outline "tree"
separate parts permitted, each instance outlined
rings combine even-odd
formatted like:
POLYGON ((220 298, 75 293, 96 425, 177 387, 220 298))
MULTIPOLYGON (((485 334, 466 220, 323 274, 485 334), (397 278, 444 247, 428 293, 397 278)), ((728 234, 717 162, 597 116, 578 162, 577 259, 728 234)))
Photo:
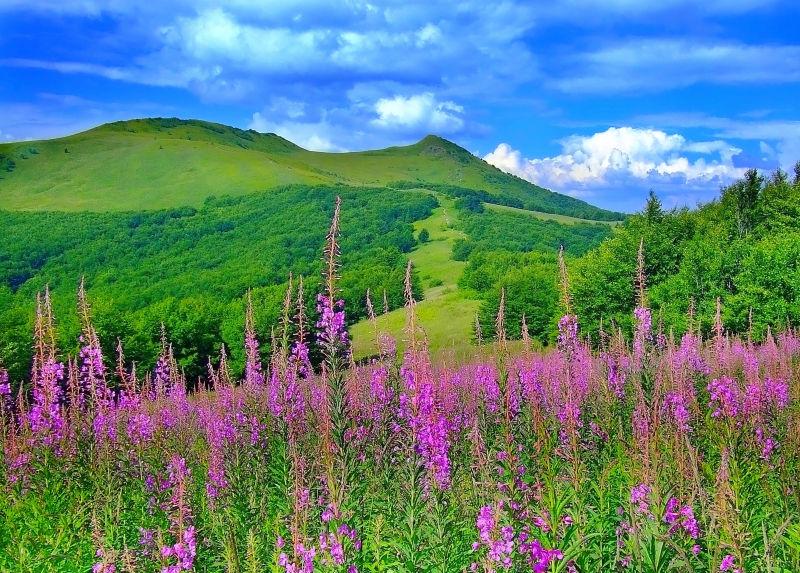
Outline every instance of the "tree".
POLYGON ((736 230, 739 237, 743 237, 750 233, 756 222, 755 214, 764 181, 764 179, 756 169, 748 169, 742 180, 738 181, 726 189, 723 195, 723 200, 732 203, 736 224, 736 230))
POLYGON ((493 333, 495 318, 498 312, 501 290, 505 288, 505 317, 506 333, 509 339, 519 339, 523 336, 521 329, 523 316, 525 316, 529 335, 544 344, 548 343, 553 336, 557 319, 559 294, 556 286, 555 265, 533 264, 511 270, 502 277, 481 306, 480 313, 481 330, 485 333, 493 333))
POLYGON ((418 237, 418 241, 421 243, 425 243, 429 241, 430 238, 428 230, 424 227, 419 233, 418 237))
POLYGON ((661 221, 664 214, 662 204, 652 189, 649 192, 644 212, 645 217, 648 223, 653 224, 661 221))

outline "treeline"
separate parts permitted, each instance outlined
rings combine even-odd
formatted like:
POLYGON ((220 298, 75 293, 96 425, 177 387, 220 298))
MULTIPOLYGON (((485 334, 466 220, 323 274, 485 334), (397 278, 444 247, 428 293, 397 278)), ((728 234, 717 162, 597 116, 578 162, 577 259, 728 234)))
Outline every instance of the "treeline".
MULTIPOLYGON (((618 328, 629 334, 632 329, 632 312, 636 303, 634 283, 639 245, 643 246, 649 304, 664 334, 681 334, 691 328, 710 334, 719 300, 722 320, 728 332, 749 334, 753 339, 762 339, 769 328, 780 329, 800 324, 800 162, 791 178, 780 169, 767 177, 752 169, 740 180, 722 190, 719 198, 695 210, 681 209, 665 210, 652 192, 644 210, 613 229, 610 236, 579 258, 567 257, 575 312, 581 318, 580 331, 598 341, 601 329, 608 333, 618 328)), ((524 252, 532 250, 532 238, 505 221, 501 224, 487 224, 475 219, 467 221, 469 240, 455 248, 465 248, 472 241, 483 246, 468 253, 468 264, 461 282, 484 300, 481 309, 481 324, 485 338, 493 335, 493 317, 496 313, 501 289, 506 291, 507 327, 512 338, 521 336, 520 325, 523 314, 526 318, 530 336, 544 343, 553 342, 558 318, 563 312, 558 303, 555 256, 524 252)))
POLYGON ((426 189, 453 198, 457 199, 464 205, 468 205, 472 208, 483 203, 488 203, 519 208, 524 208, 524 201, 513 197, 495 195, 485 191, 446 184, 438 184, 404 181, 399 181, 391 184, 392 187, 399 189, 426 189))
MULTIPOLYGON (((370 188, 291 186, 252 196, 209 198, 202 207, 138 213, 0 213, 0 359, 16 380, 24 377, 30 365, 35 294, 49 285, 53 295, 61 348, 75 350, 79 327, 75 310, 77 285, 84 276, 99 335, 111 356, 117 339, 122 340, 128 358, 149 369, 158 354, 162 321, 179 361, 190 380, 205 370, 206 357, 218 355, 221 342, 233 353, 233 366, 241 366, 245 292, 253 288, 256 326, 266 336, 279 319, 289 274, 304 277, 308 311, 313 320, 321 266, 321 250, 336 195, 342 196, 342 293, 350 323, 364 316, 364 298, 367 287, 380 298, 385 290, 390 309, 401 305, 406 255, 415 243, 411 222, 429 216, 437 201, 430 194, 370 188)), ((421 291, 415 281, 416 296, 421 299, 421 291)))
POLYGON ((627 216, 623 213, 604 210, 574 198, 549 191, 509 174, 497 170, 484 174, 483 178, 488 187, 502 190, 502 195, 488 192, 484 190, 446 184, 437 184, 415 181, 394 181, 391 186, 398 189, 415 189, 422 188, 457 199, 462 203, 474 207, 482 203, 488 203, 553 214, 564 215, 588 220, 607 221, 622 221, 627 216))

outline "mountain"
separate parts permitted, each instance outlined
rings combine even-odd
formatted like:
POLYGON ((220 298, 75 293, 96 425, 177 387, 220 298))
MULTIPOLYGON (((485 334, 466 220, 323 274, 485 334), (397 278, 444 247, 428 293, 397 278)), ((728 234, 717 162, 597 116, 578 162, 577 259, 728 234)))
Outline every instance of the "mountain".
POLYGON ((327 153, 308 151, 275 134, 266 134, 203 121, 168 118, 154 118, 115 122, 59 139, 0 144, 0 201, 6 210, 99 211, 136 211, 188 206, 199 207, 208 196, 245 195, 289 184, 339 184, 376 187, 458 187, 484 192, 498 203, 543 212, 596 220, 622 220, 625 215, 600 209, 572 197, 554 193, 495 168, 459 146, 440 137, 429 135, 415 144, 372 151, 344 153, 327 153))
POLYGON ((603 210, 503 173, 452 142, 431 135, 412 145, 356 153, 322 153, 305 150, 280 137, 195 120, 145 119, 110 123, 63 139, 0 144, 0 360, 19 380, 30 367, 30 339, 36 294, 49 286, 57 315, 61 347, 74 354, 79 327, 75 306, 76 286, 84 279, 96 326, 109 356, 120 339, 129 358, 148 368, 157 355, 163 324, 181 365, 192 379, 205 371, 207 358, 225 344, 235 367, 241 365, 244 296, 250 289, 254 300, 256 326, 264 342, 281 315, 289 275, 304 278, 308 314, 313 317, 321 273, 321 251, 337 195, 342 200, 341 249, 343 256, 340 285, 357 358, 373 353, 374 333, 365 321, 367 289, 375 295, 378 307, 390 310, 378 319, 380 326, 402 338, 404 274, 409 259, 415 268, 412 281, 420 318, 432 349, 452 349, 456 340, 468 344, 479 302, 459 281, 469 260, 486 252, 539 252, 551 257, 562 245, 569 255, 580 255, 610 235, 613 224, 625 215, 603 210))

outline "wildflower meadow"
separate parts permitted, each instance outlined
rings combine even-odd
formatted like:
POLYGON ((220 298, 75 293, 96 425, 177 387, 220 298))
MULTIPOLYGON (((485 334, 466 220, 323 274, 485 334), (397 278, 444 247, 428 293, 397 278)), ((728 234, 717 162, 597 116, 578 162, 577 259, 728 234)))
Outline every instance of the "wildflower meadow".
POLYGON ((558 258, 562 312, 555 346, 540 348, 524 335, 521 344, 506 339, 505 292, 498 303, 494 342, 477 344, 470 361, 433 360, 416 319, 410 264, 406 280, 406 329, 401 342, 380 331, 368 294, 367 307, 379 353, 367 360, 353 361, 339 287, 339 206, 338 202, 324 249, 322 292, 306 292, 300 276, 289 281, 281 321, 268 333, 255 332, 252 301, 246 307, 244 372, 233 372, 224 345, 201 379, 187 379, 174 358, 167 331, 163 330, 160 355, 152 372, 139 372, 118 344, 116 357, 104 355, 84 288, 77 295, 82 330, 79 355, 65 357, 56 347, 56 323, 48 290, 38 297, 31 379, 21 384, 0 368, 0 571, 302 573, 515 571, 550 572, 638 572, 699 571, 787 573, 800 571, 800 493, 798 489, 800 333, 790 328, 761 337, 728 334, 718 302, 712 334, 703 336, 691 311, 683 335, 666 331, 648 305, 645 263, 647 244, 640 245, 638 267, 630 288, 637 301, 632 339, 610 324, 592 342, 581 333, 581 317, 575 314, 563 256, 558 258), (316 298, 316 314, 307 315, 307 298, 316 298))

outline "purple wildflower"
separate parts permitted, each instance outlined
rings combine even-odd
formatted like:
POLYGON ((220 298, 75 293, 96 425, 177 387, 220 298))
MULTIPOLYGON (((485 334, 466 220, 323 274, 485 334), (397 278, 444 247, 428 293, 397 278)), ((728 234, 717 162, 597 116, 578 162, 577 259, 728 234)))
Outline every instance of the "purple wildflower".
POLYGON ((726 376, 714 379, 706 386, 710 396, 710 405, 714 410, 711 415, 717 418, 721 418, 735 419, 740 411, 740 403, 741 399, 739 386, 733 378, 726 376))
POLYGON ((690 414, 685 394, 675 392, 671 392, 666 395, 664 401, 664 407, 675 427, 679 432, 688 433, 691 429, 689 424, 690 414))
POLYGON ((695 517, 693 509, 690 505, 685 505, 681 507, 678 500, 673 497, 668 500, 663 521, 672 526, 669 531, 671 535, 679 530, 682 530, 693 539, 699 538, 699 526, 695 517))
POLYGON ((630 503, 634 505, 638 512, 644 514, 650 514, 649 507, 649 498, 651 489, 646 483, 640 483, 632 488, 630 498, 630 503))
POLYGON ((349 337, 347 333, 343 300, 330 301, 326 294, 319 294, 317 298, 317 310, 320 315, 319 319, 316 325, 318 329, 317 337, 320 343, 332 352, 347 355, 349 352, 349 337))
POLYGON ((61 406, 62 391, 60 384, 64 377, 64 365, 49 358, 36 373, 34 378, 33 405, 28 415, 28 422, 33 432, 44 445, 51 446, 62 440, 65 428, 65 422, 62 415, 61 406))
POLYGON ((723 557, 720 564, 719 571, 727 571, 734 570, 735 564, 735 558, 732 554, 728 554, 723 557))

